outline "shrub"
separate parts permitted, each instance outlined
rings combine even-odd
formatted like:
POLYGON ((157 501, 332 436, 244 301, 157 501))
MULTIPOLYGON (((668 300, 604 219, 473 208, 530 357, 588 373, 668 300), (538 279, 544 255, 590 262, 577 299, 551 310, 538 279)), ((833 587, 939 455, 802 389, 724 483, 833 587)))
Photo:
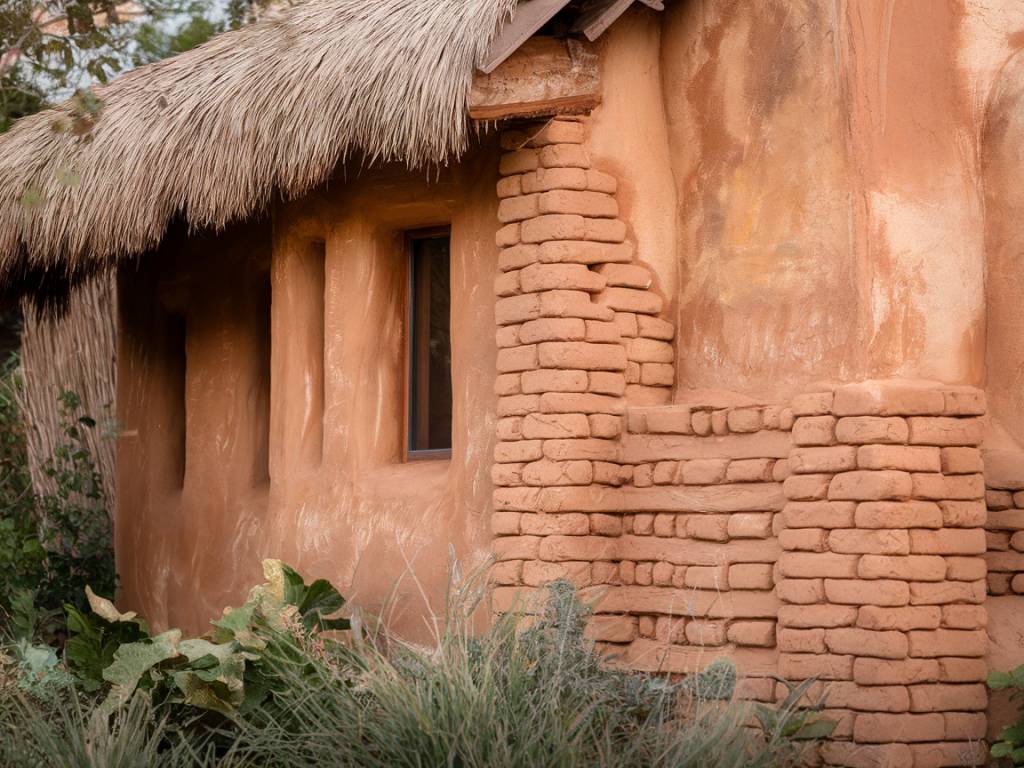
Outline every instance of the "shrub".
POLYGON ((0 669, 0 765, 221 766, 449 766, 511 768, 541 766, 704 766, 750 768, 796 764, 812 741, 829 734, 833 724, 818 717, 824 702, 803 703, 808 683, 795 687, 781 706, 754 705, 734 700, 736 669, 724 660, 685 680, 620 670, 601 658, 583 632, 590 614, 567 582, 549 584, 547 600, 529 623, 512 613, 496 618, 486 632, 473 632, 474 616, 485 592, 487 573, 484 569, 454 584, 435 644, 430 647, 411 646, 355 621, 351 633, 346 618, 331 618, 345 602, 326 580, 306 585, 296 572, 276 561, 264 563, 268 582, 253 589, 245 605, 227 610, 204 637, 184 640, 176 629, 152 637, 143 621, 89 592, 90 613, 69 608, 69 639, 62 665, 50 648, 20 644, 0 669))
MULTIPOLYGON (((990 746, 990 755, 994 758, 1007 761, 1014 766, 1024 765, 1024 709, 1019 713, 1017 722, 1002 729, 998 739, 990 746)), ((990 689, 995 690, 1009 690, 1011 701, 1020 701, 1024 695, 1024 664, 1009 672, 993 672, 989 674, 987 682, 990 689)))

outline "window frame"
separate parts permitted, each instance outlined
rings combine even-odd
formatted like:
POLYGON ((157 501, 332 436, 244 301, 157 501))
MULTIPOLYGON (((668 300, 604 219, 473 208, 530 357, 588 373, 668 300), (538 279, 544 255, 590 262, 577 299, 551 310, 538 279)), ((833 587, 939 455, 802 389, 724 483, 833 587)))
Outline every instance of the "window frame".
MULTIPOLYGON (((447 237, 449 241, 449 271, 451 256, 451 225, 446 224, 408 230, 404 232, 404 243, 406 270, 404 313, 406 336, 406 343, 404 367, 404 406, 403 453, 405 462, 451 460, 452 448, 436 449, 414 449, 412 445, 414 433, 413 428, 413 418, 414 414, 413 401, 417 394, 414 389, 413 367, 416 363, 415 336, 414 329, 416 319, 414 315, 415 303, 415 256, 414 243, 419 240, 442 237, 447 237)), ((451 301, 449 284, 449 311, 451 301)), ((454 398, 451 406, 454 411, 454 398)))

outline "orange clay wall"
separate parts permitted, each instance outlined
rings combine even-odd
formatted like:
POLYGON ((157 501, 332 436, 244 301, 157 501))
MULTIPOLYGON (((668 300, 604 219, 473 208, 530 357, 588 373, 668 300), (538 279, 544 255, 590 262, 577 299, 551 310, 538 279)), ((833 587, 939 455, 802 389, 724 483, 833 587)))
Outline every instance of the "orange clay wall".
POLYGON ((494 357, 492 277, 497 268, 494 240, 496 153, 484 147, 458 168, 428 182, 426 175, 390 168, 337 179, 315 195, 276 208, 270 221, 247 223, 215 237, 170 237, 157 256, 123 272, 118 367, 120 420, 117 552, 123 603, 160 627, 177 626, 199 632, 227 605, 238 604, 260 576, 261 558, 281 558, 309 577, 330 577, 349 598, 373 611, 386 604, 386 619, 405 636, 428 637, 427 615, 442 611, 450 552, 470 564, 484 559, 489 539, 487 515, 494 427, 494 357), (452 236, 453 446, 451 461, 404 461, 406 230, 450 223, 452 236))

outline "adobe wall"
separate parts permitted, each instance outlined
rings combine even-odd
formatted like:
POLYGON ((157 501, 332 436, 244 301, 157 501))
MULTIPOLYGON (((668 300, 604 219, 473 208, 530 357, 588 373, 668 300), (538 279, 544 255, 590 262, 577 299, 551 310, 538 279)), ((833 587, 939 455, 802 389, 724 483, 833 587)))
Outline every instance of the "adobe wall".
POLYGON ((168 239, 159 255, 122 275, 118 393, 121 421, 117 550, 124 608, 138 610, 158 627, 175 626, 198 632, 226 605, 242 602, 249 585, 259 582, 261 558, 281 558, 309 577, 330 577, 347 597, 372 610, 389 600, 388 620, 410 638, 430 635, 424 617, 443 608, 450 549, 467 564, 483 560, 489 540, 488 508, 494 427, 493 370, 496 352, 493 334, 460 331, 493 326, 493 298, 488 290, 497 261, 493 223, 498 203, 492 191, 498 157, 487 146, 429 183, 425 174, 389 168, 335 181, 302 201, 276 206, 272 219, 237 227, 217 236, 168 239), (453 449, 451 461, 404 461, 405 295, 406 265, 404 230, 449 223, 452 231, 453 449), (174 327, 174 316, 186 319, 185 341, 174 327))
POLYGON ((617 178, 591 154, 590 120, 559 120, 503 134, 496 291, 498 416, 494 468, 494 609, 513 610, 550 579, 566 576, 596 600, 591 634, 614 659, 630 668, 684 673, 696 671, 718 656, 733 658, 744 675, 743 695, 768 702, 783 694, 771 675, 797 680, 816 677, 828 688, 829 715, 840 723, 823 756, 828 765, 959 765, 983 760, 987 717, 986 509, 982 454, 984 394, 974 387, 894 379, 825 387, 774 403, 730 392, 686 389, 670 404, 674 331, 657 296, 658 283, 620 210, 617 178))

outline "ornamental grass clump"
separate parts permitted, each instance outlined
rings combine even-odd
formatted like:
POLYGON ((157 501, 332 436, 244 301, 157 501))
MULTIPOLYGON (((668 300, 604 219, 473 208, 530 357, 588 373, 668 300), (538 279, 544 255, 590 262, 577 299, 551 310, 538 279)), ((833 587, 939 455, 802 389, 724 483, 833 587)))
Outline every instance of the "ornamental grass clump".
POLYGON ((338 766, 509 768, 607 766, 702 766, 754 768, 797 764, 816 739, 829 735, 833 724, 818 717, 824 702, 803 701, 810 681, 792 689, 783 703, 769 706, 735 700, 736 669, 724 660, 684 679, 624 671, 599 654, 584 632, 591 613, 567 581, 550 583, 542 601, 497 617, 480 632, 488 569, 452 579, 444 615, 436 618, 434 641, 427 647, 404 642, 355 613, 338 617, 346 602, 327 581, 306 584, 296 572, 276 560, 264 563, 268 583, 254 588, 246 605, 227 611, 202 638, 182 639, 177 629, 150 636, 144 621, 89 593, 90 613, 70 609, 69 638, 61 657, 55 649, 23 642, 0 655, 0 766, 47 766, 211 768, 338 766))

